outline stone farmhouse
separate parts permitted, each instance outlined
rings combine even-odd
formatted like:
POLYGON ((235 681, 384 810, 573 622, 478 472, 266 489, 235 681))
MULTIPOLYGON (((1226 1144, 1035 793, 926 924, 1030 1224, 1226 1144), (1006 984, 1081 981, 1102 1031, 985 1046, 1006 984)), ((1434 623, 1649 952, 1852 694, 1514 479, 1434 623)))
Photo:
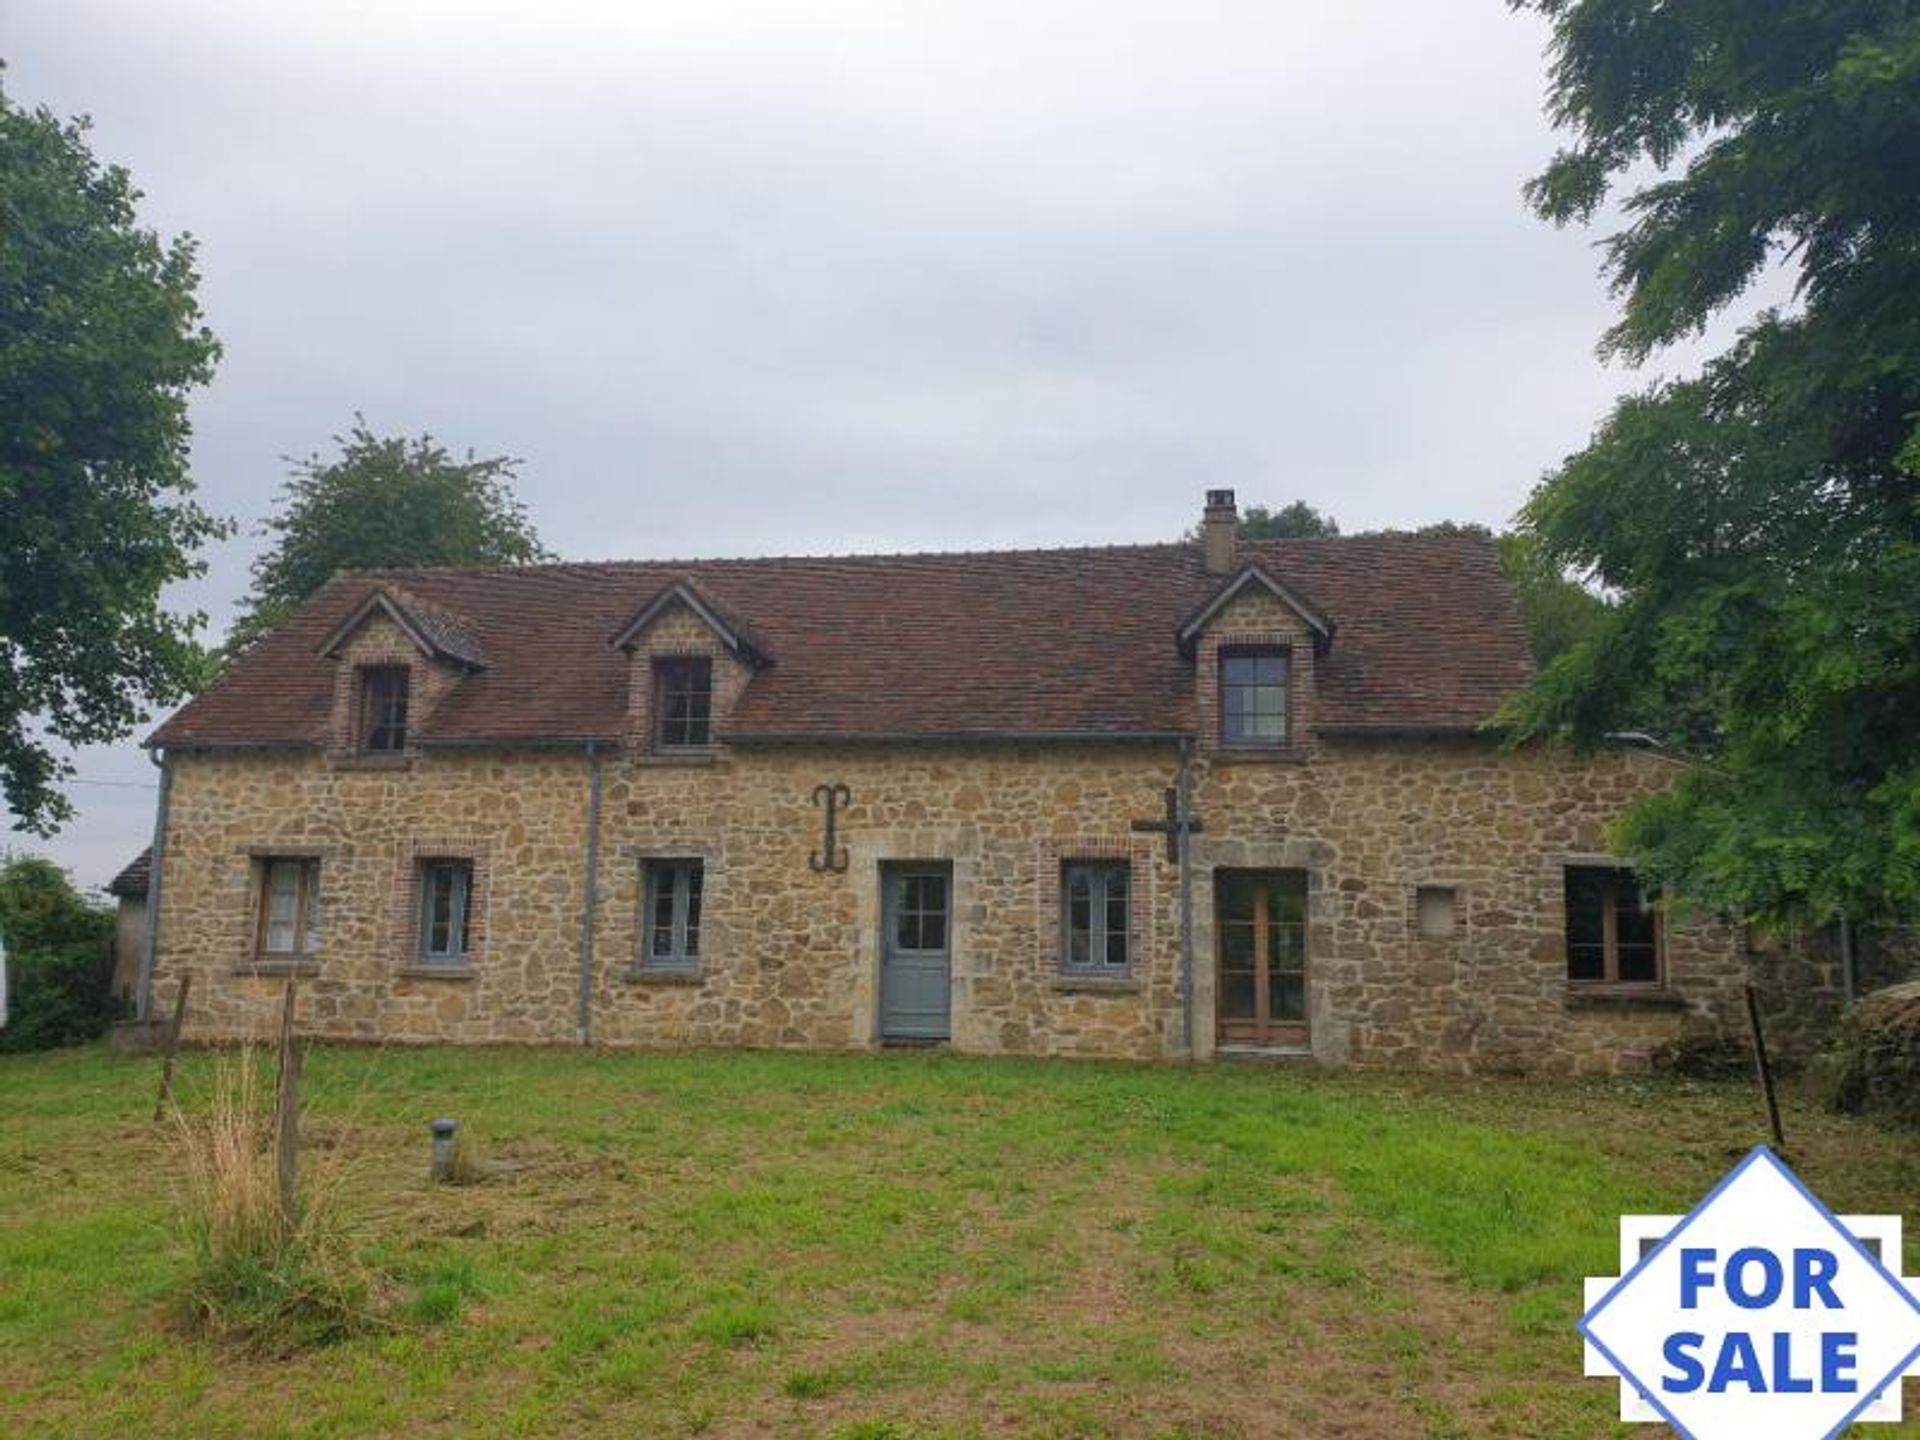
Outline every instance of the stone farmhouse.
POLYGON ((266 1032, 292 975, 308 1033, 362 1041, 844 1048, 943 1043, 960 1052, 1149 1058, 1295 1054, 1330 1062, 1597 1072, 1640 1066, 1681 1034, 1743 1025, 1744 985, 1757 974, 1777 1016, 1830 1006, 1832 973, 1749 953, 1743 927, 1657 905, 1605 848, 1606 822, 1636 795, 1670 782, 1676 761, 1642 745, 1585 756, 1503 745, 1485 726, 1532 667, 1514 601, 1488 544, 1464 536, 1238 541, 1232 492, 1212 491, 1197 540, 1158 546, 344 574, 151 735, 163 776, 141 1001, 161 1016, 191 971, 186 1033, 203 1040, 266 1032))

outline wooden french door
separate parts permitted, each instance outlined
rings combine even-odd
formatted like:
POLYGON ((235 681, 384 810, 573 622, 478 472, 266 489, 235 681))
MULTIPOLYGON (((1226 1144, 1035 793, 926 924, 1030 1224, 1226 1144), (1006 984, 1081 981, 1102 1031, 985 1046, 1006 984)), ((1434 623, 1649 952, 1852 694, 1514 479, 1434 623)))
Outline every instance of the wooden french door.
POLYGON ((1307 878, 1304 871, 1223 870, 1217 873, 1215 915, 1218 965, 1217 1018, 1218 1044, 1269 1047, 1306 1047, 1309 1038, 1306 975, 1307 878))

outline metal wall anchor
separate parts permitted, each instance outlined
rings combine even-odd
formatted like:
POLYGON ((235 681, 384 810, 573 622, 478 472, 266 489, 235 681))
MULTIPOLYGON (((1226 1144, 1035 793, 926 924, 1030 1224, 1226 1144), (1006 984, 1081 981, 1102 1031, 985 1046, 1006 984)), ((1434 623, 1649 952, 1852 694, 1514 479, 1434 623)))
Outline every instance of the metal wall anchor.
POLYGON ((841 809, 850 805, 851 795, 849 787, 842 783, 823 783, 813 788, 812 797, 816 806, 824 806, 824 832, 823 849, 809 854, 809 867, 817 873, 842 873, 849 868, 849 856, 846 850, 837 846, 838 813, 841 809))

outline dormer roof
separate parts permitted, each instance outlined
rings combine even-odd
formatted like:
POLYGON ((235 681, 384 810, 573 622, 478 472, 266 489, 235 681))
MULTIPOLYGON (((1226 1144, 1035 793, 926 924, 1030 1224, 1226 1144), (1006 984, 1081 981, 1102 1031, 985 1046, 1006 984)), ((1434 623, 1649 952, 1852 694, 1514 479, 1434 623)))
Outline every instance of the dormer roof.
POLYGON ((1176 637, 1182 653, 1190 655, 1206 626, 1237 599, 1250 591, 1265 591, 1293 611, 1315 635, 1317 645, 1323 648, 1330 644, 1334 630, 1333 622, 1296 587, 1285 584, 1259 562, 1244 565, 1228 578, 1198 607, 1180 627, 1176 637))
POLYGON ((687 577, 675 577, 653 594, 610 641, 616 649, 631 650, 649 625, 676 605, 683 606, 704 623, 726 647, 745 663, 755 667, 765 663, 769 658, 763 647, 756 643, 747 625, 722 604, 701 590, 687 577))
POLYGON ((332 658, 372 615, 383 614, 400 628, 426 658, 470 671, 485 670, 488 661, 470 622, 460 614, 410 593, 389 582, 376 587, 322 639, 317 649, 322 656, 332 658))

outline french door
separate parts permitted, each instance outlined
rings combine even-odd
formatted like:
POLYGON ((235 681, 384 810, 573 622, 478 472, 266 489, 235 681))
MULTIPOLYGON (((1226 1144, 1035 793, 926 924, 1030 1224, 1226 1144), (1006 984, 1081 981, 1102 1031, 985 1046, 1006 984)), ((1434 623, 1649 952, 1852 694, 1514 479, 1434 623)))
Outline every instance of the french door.
POLYGON ((1308 1037, 1306 942, 1307 891, 1305 871, 1224 870, 1217 872, 1215 916, 1218 969, 1217 1002, 1217 1038, 1220 1045, 1289 1048, 1306 1048, 1308 1037))

